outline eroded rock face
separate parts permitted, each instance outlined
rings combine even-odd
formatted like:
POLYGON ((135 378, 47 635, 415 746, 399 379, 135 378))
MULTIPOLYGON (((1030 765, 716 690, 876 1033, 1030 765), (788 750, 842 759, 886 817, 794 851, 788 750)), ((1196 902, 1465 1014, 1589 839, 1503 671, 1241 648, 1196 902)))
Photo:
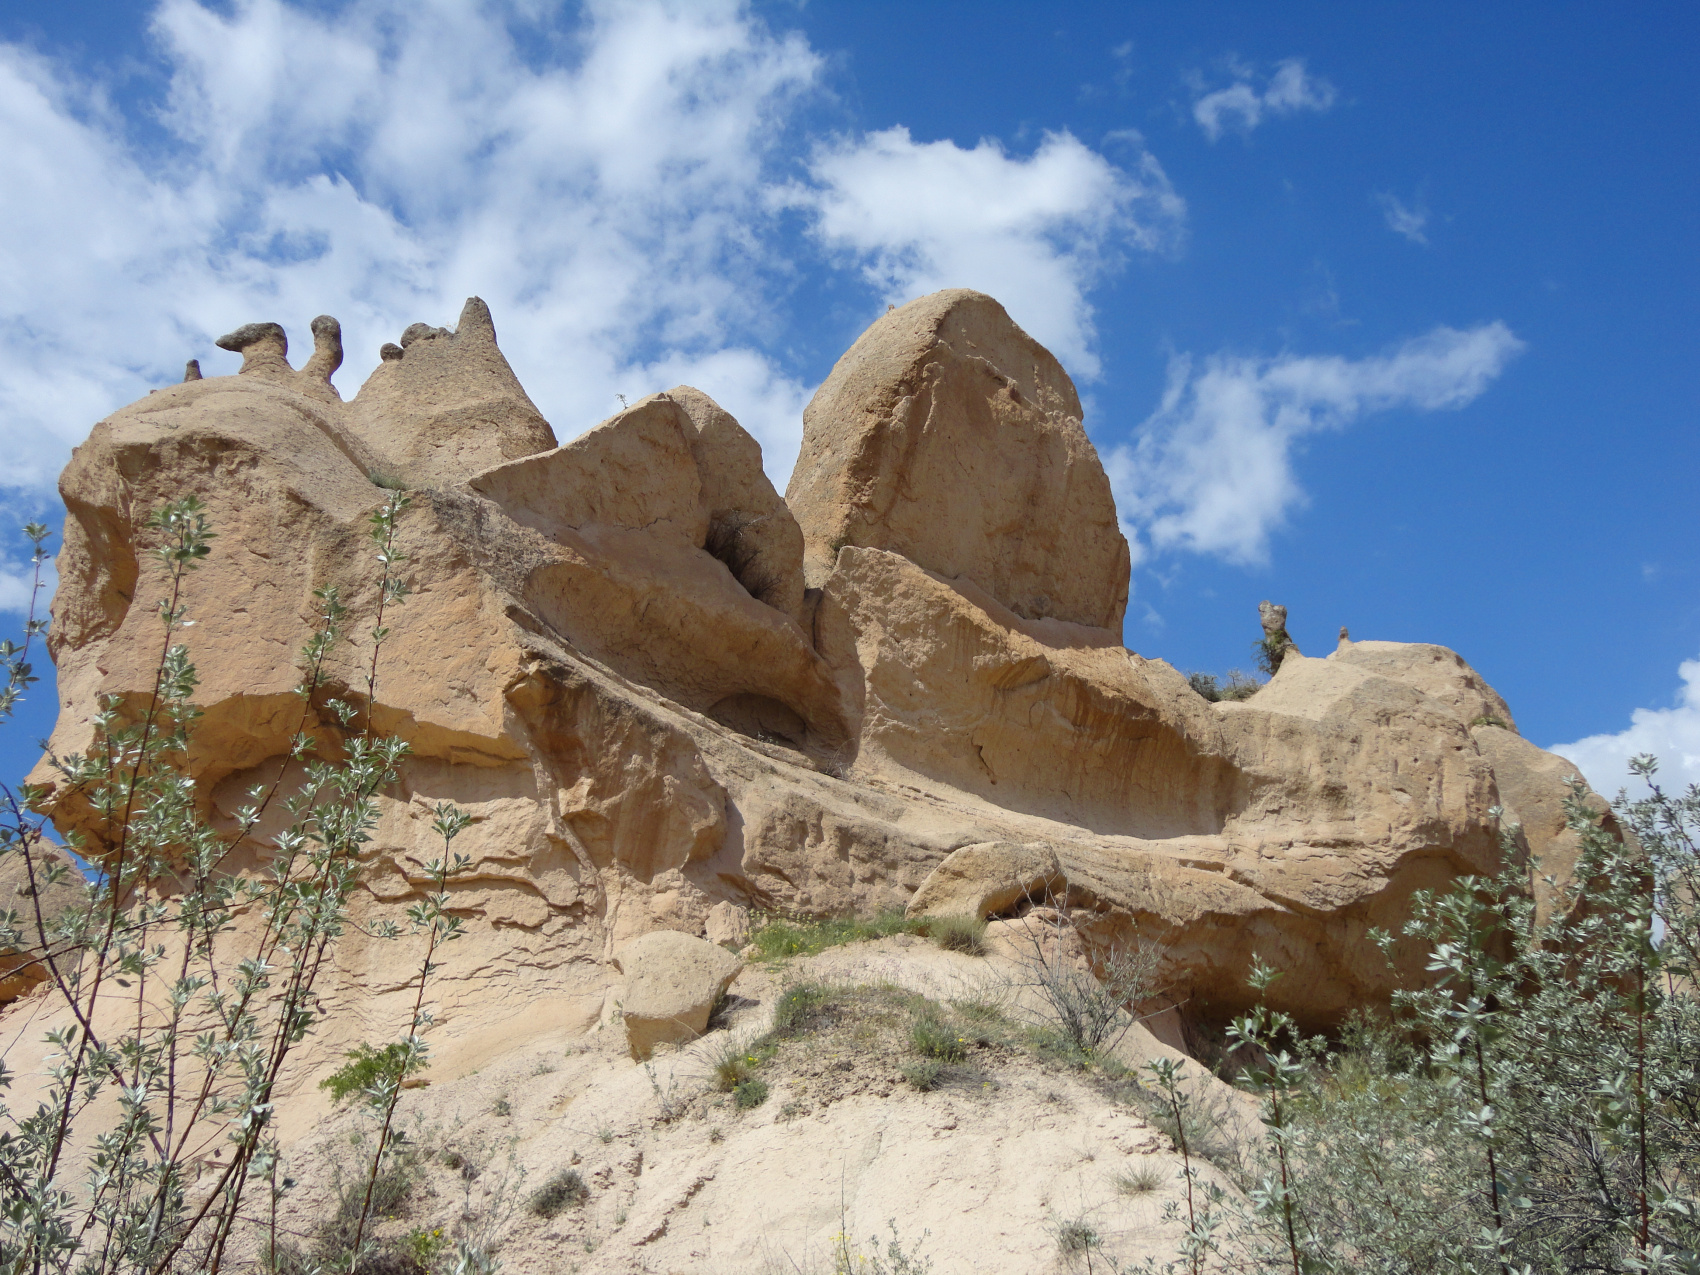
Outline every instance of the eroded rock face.
POLYGON ((785 496, 804 531, 809 584, 824 584, 843 546, 889 551, 941 576, 967 579, 1024 619, 1053 619, 1111 630, 1119 641, 1129 579, 1129 550, 1119 528, 1109 481, 1081 424, 1082 411, 1072 382, 1053 356, 1018 327, 993 298, 967 290, 950 290, 919 299, 880 317, 840 360, 805 410, 803 448, 785 496))
MULTIPOLYGON (((1037 906, 1064 907, 1088 954, 1147 939, 1164 952, 1164 980, 1192 1014, 1219 1019, 1252 999, 1244 978, 1255 955, 1286 971, 1273 1000, 1316 1026, 1386 997, 1394 981, 1367 931, 1398 926, 1412 891, 1499 866, 1495 804, 1515 807, 1527 846, 1563 872, 1565 836, 1554 822, 1569 771, 1518 738, 1504 701, 1445 647, 1345 640, 1326 660, 1287 651, 1272 682, 1249 701, 1206 703, 1173 668, 1120 645, 1128 553, 1069 378, 989 297, 943 292, 883 316, 841 361, 808 410, 803 455, 785 501, 762 476, 760 447, 721 406, 687 386, 652 395, 560 447, 505 363, 483 303, 469 300, 455 331, 415 324, 349 404, 325 380, 341 348, 333 320, 314 321, 315 355, 297 372, 276 324, 231 334, 244 371, 163 388, 97 425, 63 475, 68 518, 51 646, 61 674, 57 752, 85 751, 98 697, 115 694, 133 717, 152 688, 159 627, 142 523, 164 501, 197 492, 220 536, 187 595, 203 716, 187 762, 212 821, 228 830, 248 788, 290 772, 289 739, 304 728, 334 757, 344 731, 322 701, 336 694, 413 749, 381 810, 355 909, 362 922, 396 918, 426 889, 434 803, 451 800, 474 816, 455 848, 473 860, 450 890, 468 937, 444 951, 435 1058, 465 1069, 541 1024, 583 1028, 610 1014, 616 949, 655 931, 737 942, 749 908, 825 914, 893 908, 975 912, 1012 925, 1037 906), (365 524, 398 483, 410 489, 397 532, 412 595, 391 611, 373 702, 364 700, 377 581, 365 524), (297 657, 325 585, 335 585, 355 617, 313 703, 296 697, 297 657)), ((326 1000, 365 1024, 404 1015, 391 949, 351 935, 326 1000)), ((53 815, 100 845, 100 822, 61 791, 53 815)), ((302 1084, 350 1043, 329 1033, 303 1054, 302 1084)), ((231 861, 255 870, 279 826, 271 815, 231 861)))

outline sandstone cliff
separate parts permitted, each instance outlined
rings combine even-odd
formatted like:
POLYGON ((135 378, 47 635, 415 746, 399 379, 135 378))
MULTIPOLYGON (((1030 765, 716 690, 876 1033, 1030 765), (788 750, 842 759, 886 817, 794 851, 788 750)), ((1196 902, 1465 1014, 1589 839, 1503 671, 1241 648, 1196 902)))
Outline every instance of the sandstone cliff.
MULTIPOLYGON (((349 403, 326 380, 342 357, 334 319, 315 320, 315 356, 296 372, 277 324, 250 325, 225 341, 244 355, 242 371, 165 388, 99 422, 62 477, 67 520, 52 641, 63 705, 52 749, 82 751, 98 697, 114 696, 134 714, 151 686, 158 631, 141 523, 164 500, 199 493, 220 536, 189 594, 203 714, 188 763, 212 818, 228 828, 247 788, 278 773, 299 713, 295 653, 312 625, 314 589, 333 583, 360 616, 372 610, 376 580, 363 522, 395 485, 412 492, 399 532, 413 594, 393 613, 374 700, 365 703, 361 647, 337 654, 328 688, 411 746, 362 871, 361 917, 393 916, 424 889, 434 804, 452 800, 474 817, 458 845, 476 861, 450 888, 471 937, 445 954, 434 1048, 438 1071, 461 1075, 500 1043, 598 1022, 616 983, 615 949, 655 928, 701 934, 715 905, 819 914, 904 907, 953 851, 999 842, 1044 857, 1043 891, 1066 900, 1091 953, 1146 939, 1162 950, 1166 983, 1190 1020, 1218 1019, 1249 1001, 1244 979, 1253 954, 1286 971, 1274 999, 1317 1026, 1386 997, 1394 978, 1366 933, 1398 925, 1411 891, 1498 866, 1497 804, 1524 812, 1526 850, 1564 854, 1553 817, 1568 769, 1515 736, 1510 710, 1462 659, 1442 647, 1363 640, 1318 660, 1289 649, 1272 683, 1248 701, 1208 703, 1171 666, 1122 647, 1129 556, 1068 375, 987 296, 953 290, 883 315, 843 358, 807 408, 802 456, 783 500, 761 472, 759 447, 724 408, 687 386, 652 395, 560 446, 503 359, 484 303, 470 299, 454 331, 414 324, 349 403)), ((387 948, 350 933, 329 999, 368 1023, 401 1016, 387 948)), ((311 728, 331 756, 344 728, 322 711, 311 728)), ((1005 915, 1032 905, 1025 890, 986 889, 1005 915)), ((275 826, 262 823, 240 861, 261 864, 275 826)), ((56 820, 98 834, 73 801, 59 800, 56 820)), ((345 1040, 316 1043, 320 1062, 345 1040)))

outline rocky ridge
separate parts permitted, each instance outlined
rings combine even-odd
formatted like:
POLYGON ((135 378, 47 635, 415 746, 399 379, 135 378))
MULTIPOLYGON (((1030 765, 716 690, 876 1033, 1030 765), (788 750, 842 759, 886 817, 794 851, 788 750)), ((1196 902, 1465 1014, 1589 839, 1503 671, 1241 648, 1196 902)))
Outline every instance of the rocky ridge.
MULTIPOLYGON (((1000 917, 1062 900, 1093 960, 1137 940, 1157 944, 1184 1021, 1218 1021, 1250 1000, 1244 979, 1254 953, 1286 972, 1273 997, 1313 1026, 1385 999, 1395 978, 1366 934, 1397 924, 1412 891, 1499 866, 1498 806, 1520 816, 1519 846, 1562 875, 1566 835, 1554 817, 1571 768, 1519 738, 1506 704, 1460 657, 1439 645, 1346 640, 1324 659, 1287 648, 1271 683, 1247 701, 1207 703, 1171 665, 1122 647, 1129 560, 1106 479, 1066 372, 989 297, 957 289, 884 314, 838 363, 807 409, 802 453, 784 499, 762 474, 759 446, 725 409, 689 386, 650 395, 561 446, 502 357, 487 307, 471 298, 453 331, 414 324, 349 403, 328 382, 342 355, 335 320, 314 320, 315 355, 296 371, 280 325, 252 324, 220 342, 243 355, 242 371, 160 389, 96 425, 61 478, 68 517, 51 641, 62 701, 53 750, 82 752, 100 696, 137 713, 151 685, 158 624, 141 554, 148 511, 189 491, 202 497, 220 537, 189 594, 203 714, 188 763, 212 819, 228 828, 247 788, 278 773, 299 713, 295 653, 311 628, 314 589, 335 583, 358 616, 371 611, 376 587, 363 522, 394 486, 412 493, 399 527, 413 594, 393 614, 375 698, 365 703, 361 650, 343 648, 326 688, 411 745, 363 869, 360 918, 395 917, 426 888, 433 806, 451 800, 474 817, 457 845, 474 863, 449 889, 468 930, 439 973, 434 1075, 453 1076, 541 1032, 584 1030, 615 1011, 619 949, 652 930, 736 932, 747 909, 822 915, 938 901, 1000 917)), ((405 1018, 386 948, 350 933, 328 1001, 364 1024, 405 1018)), ((311 723, 325 755, 335 755, 344 728, 322 710, 311 723)), ((99 834, 88 813, 60 794, 55 821, 99 834)), ((304 1077, 348 1043, 331 1031, 305 1056, 304 1077)), ((258 865, 277 827, 263 823, 238 859, 258 865)))

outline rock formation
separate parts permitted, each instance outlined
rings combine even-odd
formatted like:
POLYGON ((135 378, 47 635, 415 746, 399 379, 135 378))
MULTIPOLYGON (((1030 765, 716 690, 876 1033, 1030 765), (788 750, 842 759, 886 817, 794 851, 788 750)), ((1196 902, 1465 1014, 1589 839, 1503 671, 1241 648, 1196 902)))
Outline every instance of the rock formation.
MULTIPOLYGON (((1264 634, 1262 641, 1262 652, 1268 663, 1270 673, 1278 671, 1283 660, 1289 653, 1300 654, 1286 629, 1287 607, 1264 600, 1259 604, 1260 624, 1264 634)), ((1342 639, 1346 632, 1342 628, 1342 639)))
MULTIPOLYGON (((1088 952, 1140 938, 1159 945, 1186 1015, 1218 1019, 1251 999, 1244 978, 1254 954, 1286 971, 1274 1000, 1316 1026, 1386 997, 1394 979, 1366 932, 1397 927, 1412 891, 1499 866, 1494 806, 1511 798, 1537 851, 1563 840, 1551 826, 1563 769, 1518 738, 1507 707, 1460 658, 1441 647, 1360 640, 1316 660, 1288 646, 1271 683, 1248 701, 1207 703, 1172 666, 1122 647, 1129 555, 1068 375, 987 296, 954 290, 885 313, 839 362, 806 411, 803 452, 783 501, 761 473, 759 446, 720 405, 687 386, 648 396, 561 446, 502 357, 485 304, 469 299, 454 331, 414 324, 348 403, 327 382, 342 353, 334 320, 314 320, 315 355, 297 372, 278 324, 251 324, 219 342, 244 356, 241 371, 161 389, 98 424, 63 474, 67 522, 51 643, 63 704, 53 749, 83 751, 98 697, 113 696, 134 716, 152 684, 158 629, 142 524, 151 508, 190 491, 202 496, 220 538, 189 590, 202 715, 188 761, 211 818, 227 829, 248 788, 279 773, 300 711, 295 654, 311 628, 314 589, 334 584, 365 626, 377 585, 363 524, 396 485, 412 493, 398 528, 412 595, 391 613, 374 701, 364 702, 364 637, 332 658, 329 689, 412 747, 369 849, 357 909, 363 919, 394 917, 426 888, 433 805, 452 800, 474 817, 456 847, 475 862, 450 890, 469 937, 444 953, 435 1065, 474 1067, 493 1041, 589 1024, 613 1009, 616 950, 652 930, 737 935, 748 907, 820 914, 908 907, 1015 917, 1038 902, 1065 902, 1088 952)), ((360 1004, 363 1021, 402 1016, 388 949, 350 934, 330 1003, 360 1004)), ((309 725, 329 756, 344 730, 319 703, 309 725)), ((100 830, 70 799, 57 799, 59 826, 100 830)), ((268 815, 242 861, 261 863, 278 822, 268 815)))

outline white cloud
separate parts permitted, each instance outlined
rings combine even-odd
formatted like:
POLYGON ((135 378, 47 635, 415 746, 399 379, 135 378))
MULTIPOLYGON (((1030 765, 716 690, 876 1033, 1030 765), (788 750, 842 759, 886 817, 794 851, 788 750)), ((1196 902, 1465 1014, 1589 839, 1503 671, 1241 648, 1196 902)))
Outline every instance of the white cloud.
POLYGON ((39 593, 35 592, 34 567, 26 560, 22 562, 0 560, 0 613, 26 614, 31 610, 32 594, 38 616, 45 619, 49 599, 56 584, 56 576, 51 562, 44 564, 42 586, 39 593))
POLYGON ((1668 792, 1679 793, 1691 784, 1700 783, 1700 659, 1681 662, 1678 671, 1683 683, 1674 708, 1633 710, 1630 726, 1618 733, 1593 735, 1571 743, 1548 745, 1549 750, 1574 762, 1595 790, 1611 798, 1626 786, 1635 797, 1646 793, 1646 784, 1630 775, 1627 763, 1634 756, 1651 753, 1660 760, 1657 782, 1668 792))
POLYGON ((1391 193, 1380 193, 1377 198, 1383 210, 1384 218, 1389 229, 1415 243, 1424 245, 1428 243, 1426 227, 1430 217, 1429 210, 1419 202, 1414 206, 1407 206, 1391 193))
POLYGON ((1216 355, 1197 364, 1187 355, 1172 359, 1164 399, 1129 444, 1109 449, 1104 458, 1137 561, 1149 547, 1211 553, 1236 562, 1261 562, 1267 559, 1268 536, 1304 498, 1290 461, 1296 443, 1308 434, 1344 427, 1364 414, 1401 407, 1429 410, 1460 407, 1478 396, 1523 346, 1507 327, 1497 322, 1462 331, 1442 326, 1385 354, 1361 359, 1286 356, 1270 359, 1216 355))
MULTIPOLYGON (((528 20, 520 9, 432 0, 353 0, 333 10, 270 0, 240 0, 228 9, 186 0, 161 0, 152 26, 169 80, 161 143, 138 146, 127 122, 104 107, 100 88, 17 46, 0 45, 0 144, 8 174, 0 186, 0 394, 9 464, 0 479, 16 503, 39 502, 74 444, 101 415, 180 375, 185 357, 201 356, 209 374, 234 370, 235 357, 212 349, 212 337, 255 318, 282 321, 302 349, 310 317, 325 311, 342 319, 350 362, 337 379, 347 397, 377 362, 377 347, 415 319, 451 324, 467 294, 487 298, 515 371, 564 438, 601 418, 616 392, 648 393, 648 366, 667 359, 742 370, 725 385, 757 394, 749 406, 728 395, 727 408, 764 417, 805 392, 755 349, 770 319, 764 301, 771 261, 758 236, 774 217, 767 198, 785 121, 815 85, 821 62, 799 37, 774 35, 735 0, 589 3, 564 60, 529 59, 518 38, 528 20)), ((781 487, 796 451, 768 451, 781 487)))
POLYGON ((1186 210, 1157 161, 1139 146, 1130 168, 1116 166, 1066 132, 1048 134, 1030 157, 1011 156, 994 140, 965 149, 951 141, 915 142, 906 128, 898 127, 820 147, 809 165, 816 187, 795 186, 784 201, 814 213, 814 233, 827 247, 851 253, 870 282, 894 305, 943 287, 972 287, 996 296, 1023 327, 1054 351, 1075 375, 1090 379, 1099 373, 1088 289, 1129 248, 1156 251, 1177 241, 1186 210))
POLYGON ((1328 110, 1335 100, 1336 90, 1327 80, 1307 75, 1302 59, 1287 59, 1280 63, 1261 91, 1254 87, 1254 74, 1249 67, 1234 65, 1235 83, 1200 96, 1193 103, 1194 119, 1213 143, 1226 131, 1233 130, 1248 134, 1261 123, 1265 115, 1278 116, 1305 110, 1320 112, 1328 110))

